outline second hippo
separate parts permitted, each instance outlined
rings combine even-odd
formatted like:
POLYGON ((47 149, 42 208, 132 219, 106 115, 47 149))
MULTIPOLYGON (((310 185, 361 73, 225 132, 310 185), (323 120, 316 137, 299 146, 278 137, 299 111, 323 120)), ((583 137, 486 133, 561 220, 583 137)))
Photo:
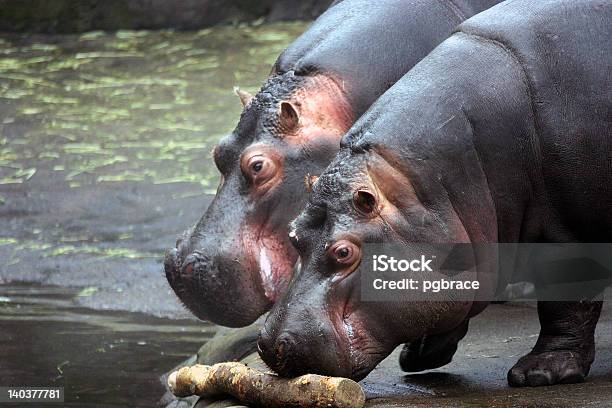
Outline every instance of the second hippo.
MULTIPOLYGON (((440 296, 434 301, 360 301, 360 272, 365 243, 392 243, 406 247, 419 243, 604 243, 612 241, 612 35, 612 6, 608 0, 514 0, 497 5, 460 25, 457 31, 382 96, 343 138, 341 152, 314 185, 314 191, 303 213, 293 222, 293 241, 303 262, 284 297, 271 310, 259 340, 260 355, 268 365, 284 376, 311 373, 362 379, 399 344, 410 343, 400 358, 402 367, 411 371, 437 367, 449 362, 472 317, 484 310, 487 302, 440 296), (427 359, 419 354, 424 338, 432 351, 427 359)), ((600 294, 594 293, 569 301, 537 301, 541 332, 532 352, 521 358, 507 375, 511 386, 532 386, 579 382, 587 376, 595 355, 594 333, 602 305, 600 294)), ((490 263, 481 261, 479 252, 473 252, 477 278, 487 277, 477 299, 492 299, 499 286, 490 263)), ((586 271, 569 267, 574 280, 580 280, 586 271)))

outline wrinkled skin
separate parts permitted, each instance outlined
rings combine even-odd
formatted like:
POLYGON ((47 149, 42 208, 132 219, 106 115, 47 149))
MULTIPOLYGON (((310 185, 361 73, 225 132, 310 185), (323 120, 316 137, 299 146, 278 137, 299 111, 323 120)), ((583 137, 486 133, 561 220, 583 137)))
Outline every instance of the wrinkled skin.
POLYGON ((270 80, 267 87, 280 93, 277 87, 286 87, 288 82, 296 82, 293 95, 279 101, 276 95, 262 92, 248 102, 236 131, 214 149, 214 159, 223 176, 216 197, 199 223, 177 242, 177 248, 166 253, 166 271, 169 282, 181 299, 198 317, 231 327, 248 325, 270 307, 280 293, 285 290, 297 256, 287 239, 287 214, 294 214, 300 203, 306 198, 305 177, 325 166, 335 152, 339 137, 352 121, 351 112, 341 100, 326 109, 326 115, 317 115, 317 122, 308 120, 314 116, 314 103, 324 106, 319 97, 325 88, 331 94, 327 100, 335 100, 335 94, 341 94, 332 80, 317 78, 297 78, 291 73, 270 80), (243 135, 258 135, 258 140, 253 140, 243 135), (270 112, 274 105, 278 105, 279 112, 270 112), (296 119, 298 110, 301 115, 299 126, 296 119), (304 163, 304 157, 311 158, 304 163))
MULTIPOLYGON (((612 9, 602 1, 555 0, 540 2, 518 0, 499 5, 461 24, 456 34, 449 38, 380 98, 343 138, 340 152, 316 183, 306 208, 293 223, 293 241, 303 263, 282 300, 275 304, 260 335, 259 352, 266 363, 282 375, 293 376, 308 372, 361 379, 397 346, 407 341, 400 366, 411 371, 432 368, 449 362, 459 340, 465 335, 469 318, 483 310, 487 300, 504 288, 509 279, 497 274, 495 252, 473 252, 481 289, 471 301, 456 301, 442 296, 434 301, 360 302, 360 268, 365 243, 392 243, 408 247, 413 243, 610 242, 612 229, 612 193, 608 187, 612 174, 612 101, 606 89, 610 89, 609 28, 612 21, 612 9)), ((585 294, 582 301, 537 301, 541 330, 536 346, 507 373, 511 386, 535 386, 584 381, 595 355, 594 332, 602 304, 598 293, 585 294)), ((521 258, 517 255, 513 273, 518 274, 521 258)))
POLYGON ((293 281, 286 297, 273 308, 260 337, 259 345, 262 358, 276 371, 283 375, 292 376, 310 372, 361 379, 400 343, 421 342, 425 333, 433 337, 457 330, 479 305, 472 302, 454 302, 447 300, 398 305, 392 302, 359 302, 359 269, 361 250, 363 243, 408 242, 470 242, 468 233, 454 210, 450 201, 436 202, 435 212, 421 201, 409 180, 390 165, 386 158, 373 152, 352 155, 345 148, 316 183, 312 196, 302 215, 293 222, 293 241, 302 259, 302 268, 293 281))
POLYGON ((239 124, 231 135, 221 141, 214 151, 215 162, 223 178, 214 200, 200 221, 178 241, 176 247, 166 252, 165 271, 170 284, 184 304, 199 318, 232 327, 245 326, 267 311, 285 291, 297 259, 297 253, 288 239, 288 223, 296 216, 307 200, 309 184, 330 162, 339 149, 340 138, 369 106, 406 72, 452 32, 453 28, 466 18, 496 3, 492 0, 461 0, 434 2, 427 0, 380 0, 374 5, 368 0, 346 0, 336 3, 280 56, 269 79, 256 96, 240 93, 244 108, 239 124))

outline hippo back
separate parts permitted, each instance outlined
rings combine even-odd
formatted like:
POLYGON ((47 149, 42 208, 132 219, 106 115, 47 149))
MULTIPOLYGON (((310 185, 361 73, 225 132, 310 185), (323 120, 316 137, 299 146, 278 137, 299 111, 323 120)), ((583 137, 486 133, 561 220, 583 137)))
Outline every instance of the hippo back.
POLYGON ((330 74, 343 83, 348 92, 349 101, 357 116, 361 115, 379 96, 438 44, 449 36, 454 28, 465 19, 499 2, 490 0, 345 0, 333 5, 301 36, 284 51, 275 64, 275 72, 281 74, 292 70, 298 75, 309 75, 317 73, 330 74))
POLYGON ((485 41, 494 42, 505 49, 523 70, 530 98, 533 123, 538 144, 536 149, 549 202, 553 204, 557 213, 564 214, 563 223, 572 230, 579 231, 593 239, 610 238, 609 229, 612 225, 612 215, 609 210, 612 204, 612 101, 612 3, 608 0, 516 0, 505 2, 470 19, 458 27, 457 31, 485 41))
POLYGON ((488 41, 495 42, 506 49, 524 70, 535 108, 537 127, 548 134, 570 135, 578 133, 577 129, 589 124, 600 126, 605 123, 609 126, 593 134, 610 131, 612 88, 612 5, 609 0, 517 0, 505 2, 470 19, 459 26, 456 31, 488 41), (577 119, 591 117, 596 120, 587 123, 577 119), (559 97, 563 100, 564 106, 558 106, 559 97))

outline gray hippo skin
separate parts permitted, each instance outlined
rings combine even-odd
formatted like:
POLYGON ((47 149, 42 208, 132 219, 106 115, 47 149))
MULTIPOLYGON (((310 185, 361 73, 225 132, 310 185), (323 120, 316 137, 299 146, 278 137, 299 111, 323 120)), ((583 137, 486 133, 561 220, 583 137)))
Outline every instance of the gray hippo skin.
MULTIPOLYGON (((456 32, 382 96, 343 138, 340 153, 316 182, 306 208, 293 224, 293 241, 303 262, 300 271, 295 273, 287 294, 271 309, 258 344, 263 361, 283 375, 291 376, 309 372, 361 379, 398 345, 432 339, 431 346, 451 355, 467 328, 467 321, 486 307, 486 302, 453 301, 449 298, 430 302, 359 302, 359 268, 364 242, 410 243, 581 242, 612 242, 612 3, 608 0, 515 0, 500 4, 461 24, 456 32)), ((594 332, 602 305, 599 295, 574 302, 537 302, 541 331, 535 347, 507 373, 511 386, 534 386, 582 381, 587 375, 595 355, 594 332)), ((400 363, 407 369, 433 368, 448 359, 438 355, 414 365, 408 358, 417 347, 409 346, 400 363)), ((490 282, 481 289, 488 300, 505 282, 490 282)), ((487 276, 487 270, 478 270, 478 277, 487 276)))
POLYGON ((245 107, 236 129, 216 146, 213 158, 223 177, 214 200, 196 226, 177 241, 177 246, 166 253, 165 270, 171 286, 186 306, 198 317, 224 326, 237 327, 248 325, 268 310, 285 291, 298 256, 288 237, 288 224, 308 200, 304 182, 308 175, 318 174, 327 166, 339 149, 341 137, 367 108, 394 83, 449 35, 456 26, 468 17, 498 2, 489 0, 345 0, 335 4, 325 13, 279 57, 269 78, 255 98, 241 91, 240 96, 245 107))

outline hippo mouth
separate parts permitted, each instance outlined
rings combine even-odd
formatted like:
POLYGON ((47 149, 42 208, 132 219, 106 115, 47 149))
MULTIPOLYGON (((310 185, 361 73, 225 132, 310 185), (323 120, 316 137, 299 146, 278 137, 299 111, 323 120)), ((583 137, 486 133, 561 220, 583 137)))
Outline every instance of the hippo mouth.
POLYGON ((367 376, 367 375, 375 365, 370 365, 370 362, 373 358, 379 360, 378 356, 383 354, 361 327, 361 323, 358 322, 354 315, 345 315, 342 319, 341 327, 348 346, 348 353, 351 373, 350 378, 360 380, 367 376))
MULTIPOLYGON (((279 239, 275 236, 260 237, 255 241, 251 241, 250 245, 254 245, 253 254, 253 258, 257 260, 253 268, 259 270, 259 276, 264 294, 269 301, 273 303, 286 291, 289 281, 293 273, 298 257, 296 252, 290 244, 279 239)), ((249 244, 245 243, 245 246, 249 244)))
POLYGON ((388 355, 388 351, 371 335, 369 330, 364 326, 365 319, 356 311, 351 311, 351 306, 352 300, 349 298, 345 303, 340 318, 335 324, 339 337, 345 339, 347 346, 348 359, 350 366, 351 378, 358 381, 366 377, 374 367, 388 355))
POLYGON ((292 247, 274 236, 260 234, 256 237, 243 235, 238 242, 220 242, 218 252, 208 254, 201 250, 190 250, 187 246, 188 239, 180 239, 177 247, 166 252, 164 264, 167 280, 183 304, 198 318, 229 327, 240 327, 250 324, 269 309, 276 300, 287 288, 297 257, 292 247))

